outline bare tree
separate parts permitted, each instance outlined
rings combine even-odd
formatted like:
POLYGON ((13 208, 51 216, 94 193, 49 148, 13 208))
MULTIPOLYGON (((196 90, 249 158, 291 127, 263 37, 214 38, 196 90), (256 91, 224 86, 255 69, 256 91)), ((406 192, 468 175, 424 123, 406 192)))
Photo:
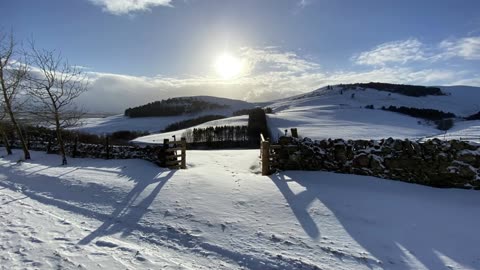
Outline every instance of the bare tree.
POLYGON ((26 160, 30 159, 30 154, 23 134, 15 115, 15 107, 14 105, 16 98, 26 79, 28 74, 29 68, 25 61, 21 61, 22 56, 16 49, 16 44, 13 37, 13 33, 7 34, 0 33, 0 86, 3 100, 2 104, 7 115, 8 115, 20 141, 24 154, 24 159, 26 160))
POLYGON ((54 51, 50 51, 36 48, 33 42, 31 42, 31 49, 32 53, 31 57, 32 65, 35 66, 35 71, 31 72, 29 88, 29 92, 32 97, 34 109, 34 114, 46 123, 54 126, 56 131, 56 135, 62 157, 62 164, 67 165, 65 145, 62 135, 62 129, 76 125, 84 113, 74 105, 75 99, 87 90, 88 81, 84 73, 79 68, 69 65, 67 60, 54 51))
POLYGON ((8 156, 12 154, 12 152, 9 140, 8 141, 7 128, 4 122, 4 120, 7 115, 4 104, 2 103, 0 103, 0 134, 4 143, 4 146, 6 150, 8 156))

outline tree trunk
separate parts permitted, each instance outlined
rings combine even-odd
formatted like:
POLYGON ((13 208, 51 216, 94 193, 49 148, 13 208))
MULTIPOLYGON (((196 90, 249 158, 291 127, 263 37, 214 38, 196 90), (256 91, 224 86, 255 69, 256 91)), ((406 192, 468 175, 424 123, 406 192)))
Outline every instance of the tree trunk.
POLYGON ((62 158, 62 165, 67 165, 66 153, 63 138, 61 133, 61 129, 60 122, 58 112, 56 112, 55 115, 56 133, 60 151, 62 158))
POLYGON ((16 131, 21 143, 22 149, 24 153, 24 157, 25 161, 30 159, 30 154, 24 138, 20 128, 17 122, 13 113, 11 105, 11 101, 7 93, 7 87, 6 87, 3 75, 3 66, 1 71, 0 69, 0 81, 2 89, 6 110, 14 127, 15 131, 16 131))
POLYGON ((11 147, 9 141, 8 142, 8 137, 4 129, 2 128, 0 128, 0 132, 2 136, 7 154, 7 155, 11 155, 12 153, 11 147))

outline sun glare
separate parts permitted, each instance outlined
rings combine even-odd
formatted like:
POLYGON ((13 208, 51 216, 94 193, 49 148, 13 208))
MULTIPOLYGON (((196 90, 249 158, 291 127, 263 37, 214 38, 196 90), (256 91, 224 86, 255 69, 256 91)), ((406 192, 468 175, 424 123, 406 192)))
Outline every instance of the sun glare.
POLYGON ((244 65, 242 60, 233 56, 232 55, 227 53, 223 53, 222 55, 218 56, 218 57, 215 62, 215 69, 217 73, 221 78, 226 79, 232 79, 236 77, 241 74, 244 65))

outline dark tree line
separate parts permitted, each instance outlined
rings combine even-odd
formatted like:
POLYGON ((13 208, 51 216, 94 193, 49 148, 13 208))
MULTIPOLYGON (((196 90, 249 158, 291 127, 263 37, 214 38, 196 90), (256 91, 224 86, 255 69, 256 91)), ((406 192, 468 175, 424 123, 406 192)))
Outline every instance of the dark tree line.
POLYGON ((179 115, 192 113, 196 113, 207 110, 228 108, 228 105, 219 104, 202 100, 194 97, 182 97, 178 98, 172 98, 164 100, 152 102, 141 106, 126 109, 123 115, 130 117, 138 117, 161 116, 175 116, 179 115))
MULTIPOLYGON (((235 116, 248 115, 252 112, 259 109, 260 108, 254 108, 252 109, 244 109, 233 112, 232 115, 235 116)), ((274 113, 273 112, 272 108, 268 107, 267 107, 262 110, 266 111, 264 112, 268 114, 274 113)))
MULTIPOLYGON (((71 130, 63 129, 61 132, 65 142, 70 143, 76 141, 80 143, 95 144, 104 144, 107 136, 110 144, 117 145, 126 145, 130 144, 129 141, 138 137, 149 135, 149 133, 147 132, 127 131, 127 130, 112 132, 114 133, 103 135, 99 135, 71 130)), ((58 143, 56 131, 42 126, 21 125, 21 129, 27 143, 36 141, 45 143, 50 142, 54 145, 58 143)), ((6 141, 12 143, 19 140, 13 127, 9 122, 2 122, 6 141)), ((5 145, 5 140, 2 141, 5 145)))
POLYGON ((234 142, 239 141, 244 142, 248 141, 248 130, 247 126, 215 126, 217 127, 195 128, 192 130, 187 130, 182 136, 186 137, 188 142, 197 143, 202 143, 225 142, 234 142))
POLYGON ((408 96, 418 97, 430 95, 438 96, 443 95, 447 95, 442 92, 440 88, 436 87, 430 87, 415 85, 394 84, 375 82, 371 82, 369 83, 340 84, 339 86, 343 89, 346 90, 350 89, 354 89, 358 87, 363 88, 368 88, 394 93, 400 94, 408 96))
POLYGON ((162 132, 167 132, 174 131, 191 127, 207 122, 220 119, 226 118, 225 116, 221 115, 204 115, 206 116, 201 116, 196 118, 184 120, 170 124, 164 128, 162 132))
POLYGON ((464 119, 468 120, 480 120, 480 111, 476 113, 469 116, 464 119))
POLYGON ((423 109, 401 106, 402 107, 391 106, 387 107, 383 106, 381 110, 385 110, 404 114, 414 117, 420 118, 428 120, 434 120, 432 121, 439 120, 449 118, 454 118, 457 116, 456 115, 450 112, 445 112, 433 109, 423 109))
POLYGON ((260 139, 260 133, 263 133, 265 137, 269 137, 269 133, 267 125, 265 111, 259 107, 250 111, 248 125, 246 126, 221 126, 189 129, 181 135, 186 138, 189 143, 205 143, 210 146, 214 146, 218 143, 223 146, 225 142, 245 142, 251 145, 258 145, 260 139))

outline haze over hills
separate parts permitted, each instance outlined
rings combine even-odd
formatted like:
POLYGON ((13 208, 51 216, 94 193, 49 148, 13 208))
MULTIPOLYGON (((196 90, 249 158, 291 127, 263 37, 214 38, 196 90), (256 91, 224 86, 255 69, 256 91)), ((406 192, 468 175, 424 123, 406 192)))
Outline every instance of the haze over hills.
MULTIPOLYGON (((269 125, 273 138, 277 137, 287 129, 294 127, 299 128, 301 136, 310 137, 314 139, 329 138, 364 139, 379 139, 389 137, 418 139, 440 135, 445 133, 437 129, 434 121, 424 119, 381 109, 389 106, 436 110, 455 114, 454 126, 451 130, 470 137, 480 136, 475 130, 476 121, 466 121, 462 119, 480 111, 480 88, 468 86, 447 86, 435 87, 441 94, 436 93, 424 95, 417 91, 410 95, 389 91, 351 85, 336 85, 323 87, 308 93, 266 103, 262 103, 263 106, 272 108, 274 113, 268 115, 269 125)), ((155 117, 135 119, 128 119, 122 116, 117 116, 101 120, 101 126, 97 126, 95 122, 90 122, 88 129, 92 130, 100 127, 102 131, 133 128, 159 132, 159 128, 151 129, 152 124, 169 121, 180 121, 198 115, 183 115, 175 118, 155 117)), ((201 127, 246 124, 246 118, 237 117, 232 119, 228 118, 200 124, 196 127, 201 127)), ((189 128, 176 131, 139 138, 134 141, 145 143, 160 142, 162 137, 180 136, 189 128)), ((237 109, 249 103, 232 101, 232 107, 237 109)), ((212 111, 204 111, 202 115, 214 113, 212 111)), ((225 116, 233 110, 227 110, 225 116)), ((249 104, 253 107, 257 104, 249 104)))
MULTIPOLYGON (((167 126, 172 123, 207 115, 219 115, 227 117, 231 116, 236 111, 253 108, 257 105, 256 104, 238 100, 209 96, 194 96, 190 97, 183 97, 175 98, 171 106, 181 108, 177 113, 171 113, 166 116, 160 117, 136 117, 132 118, 124 115, 117 115, 100 118, 88 118, 84 119, 83 124, 75 129, 82 131, 97 134, 111 133, 122 130, 157 132, 162 130, 167 126), (195 112, 190 112, 191 102, 193 100, 201 101, 209 106, 197 109, 195 112)), ((155 102, 149 103, 154 104, 155 102)), ((141 108, 142 106, 136 107, 141 108)))

